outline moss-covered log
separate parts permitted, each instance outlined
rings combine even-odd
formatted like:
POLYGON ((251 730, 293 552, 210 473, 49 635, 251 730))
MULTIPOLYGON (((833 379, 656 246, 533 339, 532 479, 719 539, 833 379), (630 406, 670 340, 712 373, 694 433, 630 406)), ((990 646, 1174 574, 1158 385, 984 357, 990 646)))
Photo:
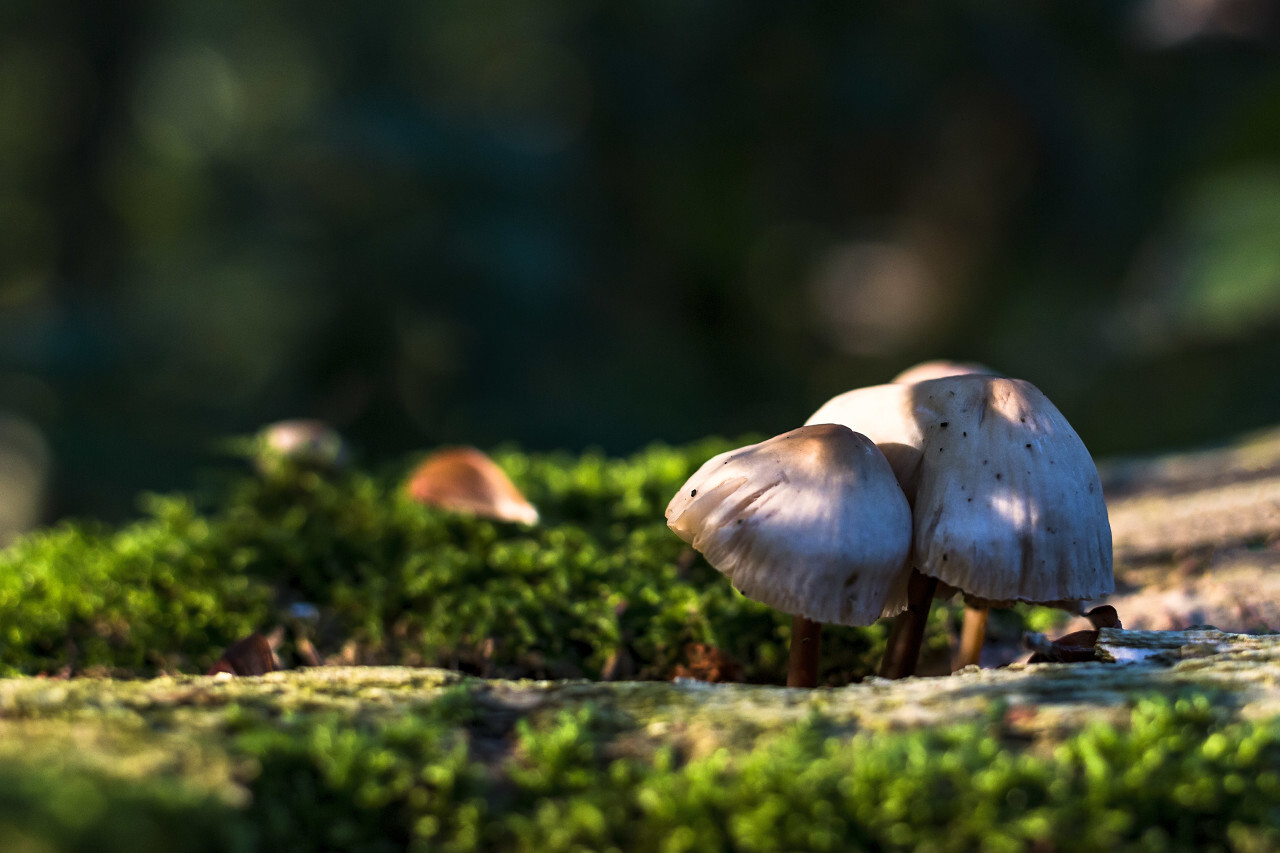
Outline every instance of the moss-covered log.
POLYGON ((0 844, 6 849, 73 850, 325 849, 560 850, 979 849, 1273 849, 1280 841, 1275 815, 1280 808, 1280 637, 1244 637, 1205 630, 1174 635, 1103 631, 1104 655, 1135 663, 1051 664, 815 690, 699 683, 503 682, 432 669, 326 667, 244 679, 181 677, 140 681, 19 679, 0 682, 0 844))

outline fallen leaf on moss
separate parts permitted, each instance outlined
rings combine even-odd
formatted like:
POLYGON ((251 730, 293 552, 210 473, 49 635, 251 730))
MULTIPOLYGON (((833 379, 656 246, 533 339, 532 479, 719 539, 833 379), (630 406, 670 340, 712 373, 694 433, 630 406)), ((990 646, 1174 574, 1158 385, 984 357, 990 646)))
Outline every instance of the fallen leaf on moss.
POLYGON ((255 632, 229 646, 218 661, 209 669, 206 675, 257 676, 278 670, 273 652, 267 639, 259 633, 255 632))
POLYGON ((1025 644, 1034 652, 1026 663, 1045 663, 1050 662, 1071 663, 1097 661, 1101 660, 1096 651, 1096 646, 1099 636, 1099 630, 1084 630, 1070 633, 1056 640, 1051 641, 1042 634, 1028 633, 1025 644))

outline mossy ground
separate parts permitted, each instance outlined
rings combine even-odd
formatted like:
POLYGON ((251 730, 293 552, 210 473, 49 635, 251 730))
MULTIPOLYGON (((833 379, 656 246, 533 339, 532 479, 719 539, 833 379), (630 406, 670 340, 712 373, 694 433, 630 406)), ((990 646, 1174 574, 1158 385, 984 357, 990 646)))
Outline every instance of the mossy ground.
MULTIPOLYGON (((400 488, 408 463, 378 474, 357 470, 328 477, 305 469, 233 478, 212 496, 148 496, 143 519, 115 530, 91 523, 68 523, 24 538, 0 556, 0 674, 105 673, 130 676, 204 671, 232 641, 252 631, 287 626, 281 653, 291 663, 296 631, 303 631, 323 657, 344 662, 441 666, 498 677, 668 677, 694 643, 715 646, 736 662, 748 682, 783 680, 791 618, 744 598, 664 526, 665 504, 692 470, 728 443, 712 440, 684 449, 656 447, 628 459, 501 452, 495 458, 541 511, 543 522, 533 528, 426 509, 405 498, 400 488), (301 603, 314 606, 314 625, 290 617, 301 603)), ((883 648, 886 626, 830 629, 824 638, 824 682, 842 684, 872 672, 883 648)), ((929 640, 935 651, 944 649, 950 610, 939 607, 929 640)))
MULTIPOLYGON (((710 442, 681 450, 656 448, 627 460, 500 453, 496 458, 540 509, 544 522, 533 529, 426 510, 402 498, 397 487, 407 464, 380 475, 358 470, 330 477, 303 471, 235 479, 213 496, 151 497, 145 518, 120 529, 71 523, 25 538, 0 557, 0 666, 7 675, 92 674, 134 677, 203 671, 233 639, 283 626, 285 661, 303 635, 327 658, 374 664, 442 665, 453 669, 318 669, 224 682, 188 676, 142 680, 14 678, 0 683, 0 849, 20 851, 211 850, 1166 850, 1270 850, 1280 845, 1280 727, 1273 718, 1243 720, 1208 686, 1135 693, 1050 738, 1029 735, 1000 700, 981 692, 986 674, 954 680, 970 705, 949 704, 912 729, 874 727, 849 709, 881 691, 870 683, 849 692, 567 682, 542 685, 466 677, 668 677, 692 643, 713 645, 733 657, 749 682, 781 682, 790 619, 746 600, 664 528, 665 502, 696 465, 727 444, 710 442)), ((844 685, 870 674, 883 646, 884 628, 829 630, 824 637, 825 682, 844 685)), ((938 607, 928 642, 944 652, 952 612, 938 607)), ((1043 629, 1049 613, 1023 610, 1010 618, 1043 629)))

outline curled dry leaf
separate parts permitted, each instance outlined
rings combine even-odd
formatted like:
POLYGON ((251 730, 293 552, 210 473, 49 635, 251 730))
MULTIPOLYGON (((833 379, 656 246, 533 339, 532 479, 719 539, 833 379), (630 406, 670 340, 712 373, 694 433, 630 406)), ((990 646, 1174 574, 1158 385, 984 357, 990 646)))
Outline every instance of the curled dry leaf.
POLYGON ((1070 633, 1056 640, 1051 641, 1042 634, 1029 633, 1025 639, 1025 645, 1034 652, 1027 663, 1047 663, 1051 662, 1068 663, 1088 662, 1101 660, 1097 653, 1096 646, 1099 636, 1099 630, 1084 630, 1070 633))
POLYGON ((1101 605, 1088 611, 1085 616, 1095 629, 1112 628, 1119 630, 1123 627, 1115 607, 1111 605, 1101 605))
POLYGON ((255 632, 230 645, 218 661, 207 671, 206 675, 255 676, 279 670, 269 642, 262 634, 255 632))
POLYGON ((538 512, 497 465, 484 453, 474 448, 458 447, 439 451, 424 459, 412 472, 405 485, 406 495, 420 504, 499 520, 535 524, 538 520, 538 512))
POLYGON ((1092 630, 1087 629, 1073 632, 1053 641, 1038 633, 1028 633, 1024 639, 1025 646, 1033 652, 1027 663, 1062 662, 1067 663, 1097 661, 1103 660, 1096 648, 1102 628, 1121 630, 1122 625, 1115 607, 1108 605, 1101 605, 1090 610, 1084 615, 1093 626, 1092 630))

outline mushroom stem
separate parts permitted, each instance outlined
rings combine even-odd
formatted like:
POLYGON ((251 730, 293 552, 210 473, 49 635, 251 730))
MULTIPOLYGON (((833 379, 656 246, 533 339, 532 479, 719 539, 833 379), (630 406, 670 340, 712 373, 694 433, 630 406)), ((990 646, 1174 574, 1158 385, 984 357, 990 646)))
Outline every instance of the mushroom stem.
POLYGON ((816 687, 818 682, 818 672, 821 623, 810 620, 800 615, 795 615, 793 621, 790 650, 787 686, 811 688, 816 687))
POLYGON ((989 611, 988 607, 965 605, 964 614, 959 647, 952 663, 952 670, 956 671, 966 666, 980 664, 980 655, 984 640, 989 611))
POLYGON ((917 665, 928 615, 938 582, 937 578, 925 576, 913 567, 908 587, 908 608, 895 619, 889 638, 880 673, 882 677, 894 679, 913 675, 917 665))

